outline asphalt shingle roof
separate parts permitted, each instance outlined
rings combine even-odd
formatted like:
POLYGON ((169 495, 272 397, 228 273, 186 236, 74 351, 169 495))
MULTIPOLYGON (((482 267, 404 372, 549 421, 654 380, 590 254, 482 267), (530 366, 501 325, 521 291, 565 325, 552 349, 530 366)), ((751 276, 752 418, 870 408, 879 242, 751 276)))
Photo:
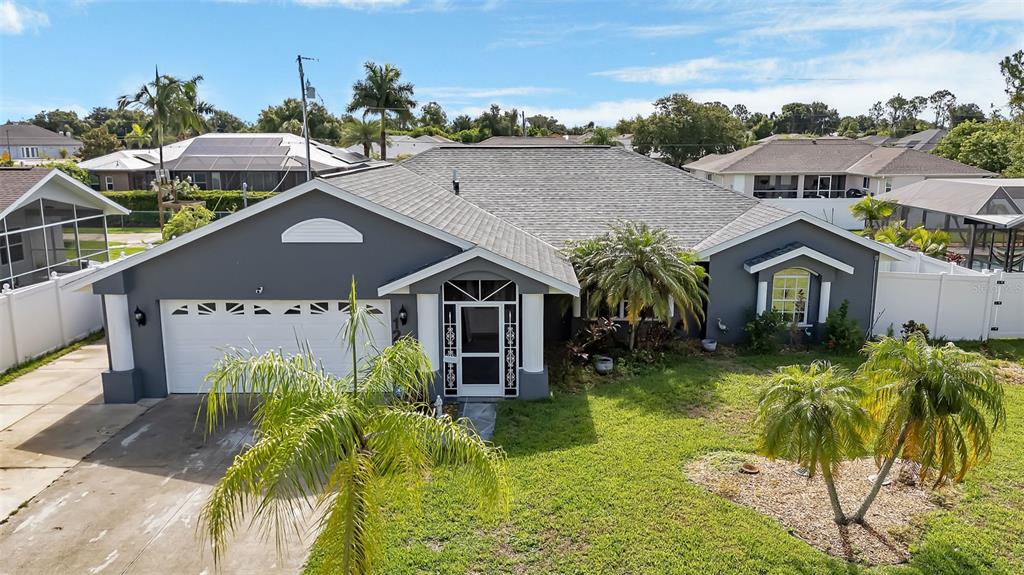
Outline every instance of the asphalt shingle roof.
POLYGON ((745 261, 745 265, 749 266, 753 266, 760 263, 771 260, 777 257, 796 250, 806 246, 799 242, 792 242, 782 247, 770 251, 745 261))
POLYGON ((0 143, 5 145, 9 142, 11 146, 32 145, 67 146, 82 146, 81 142, 75 139, 32 124, 20 123, 0 124, 0 143))
POLYGON ((984 170, 913 149, 880 147, 866 141, 826 138, 822 139, 783 139, 773 140, 738 150, 728 154, 705 157, 686 165, 685 168, 723 174, 790 173, 845 173, 872 176, 911 175, 946 176, 963 175, 993 175, 984 170))
POLYGON ((49 173, 50 169, 1 168, 0 173, 0 213, 13 204, 49 173))
POLYGON ((962 179, 928 179, 895 189, 878 197, 907 206, 956 215, 974 215, 990 213, 987 207, 994 198, 1002 198, 1008 201, 1002 208, 1012 211, 1011 200, 1016 206, 1016 213, 1024 213, 1024 178, 1012 179, 984 179, 964 178, 962 179))
POLYGON ((470 242, 489 251, 574 286, 578 284, 570 262, 556 247, 501 219, 453 193, 449 187, 445 189, 400 165, 386 167, 324 178, 333 185, 401 214, 470 242))
POLYGON ((581 146, 488 148, 475 146, 455 147, 441 146, 408 160, 401 165, 434 183, 439 188, 450 192, 453 170, 458 170, 461 197, 492 214, 558 247, 569 241, 585 239, 604 232, 610 224, 620 221, 637 221, 665 229, 685 248, 694 248, 725 228, 736 230, 736 235, 787 216, 790 212, 761 204, 758 200, 719 186, 661 162, 619 147, 581 146))

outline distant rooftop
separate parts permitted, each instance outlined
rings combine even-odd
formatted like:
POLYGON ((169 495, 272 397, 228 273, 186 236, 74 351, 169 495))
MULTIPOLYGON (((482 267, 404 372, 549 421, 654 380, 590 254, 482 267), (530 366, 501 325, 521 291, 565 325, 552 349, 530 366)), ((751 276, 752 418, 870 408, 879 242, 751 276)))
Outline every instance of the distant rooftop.
POLYGON ((985 170, 912 149, 880 147, 864 141, 833 138, 812 139, 796 138, 771 140, 726 154, 706 156, 683 167, 690 169, 722 174, 823 173, 846 173, 870 176, 917 175, 938 176, 983 176, 996 175, 985 170))
POLYGON ((578 146, 582 144, 576 138, 559 136, 532 136, 528 137, 518 136, 493 136, 480 142, 475 145, 482 146, 578 146))
POLYGON ((967 178, 963 179, 928 179, 895 189, 878 197, 907 206, 949 214, 965 216, 1006 216, 1008 221, 1018 220, 1024 217, 1024 178, 967 178))
POLYGON ((0 125, 0 147, 6 147, 8 143, 12 146, 30 145, 41 146, 60 146, 77 147, 83 145, 80 141, 73 138, 32 124, 22 123, 9 123, 0 125))
MULTIPOLYGON (((281 171, 305 169, 306 162, 305 141, 302 137, 288 133, 209 133, 163 146, 164 168, 174 171, 281 171)), ((152 171, 159 166, 159 148, 134 150, 122 150, 79 163, 82 168, 94 171, 152 171)), ((316 141, 310 140, 311 168, 317 172, 331 172, 365 167, 380 164, 359 154, 316 141)))

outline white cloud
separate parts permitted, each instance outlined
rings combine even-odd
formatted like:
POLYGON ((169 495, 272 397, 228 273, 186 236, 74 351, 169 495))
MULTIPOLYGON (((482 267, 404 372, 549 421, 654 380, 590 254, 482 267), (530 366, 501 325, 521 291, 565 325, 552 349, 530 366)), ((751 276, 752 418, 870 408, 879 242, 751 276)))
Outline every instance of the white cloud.
POLYGON ((682 37, 696 35, 707 32, 707 27, 703 26, 687 24, 676 24, 672 25, 634 26, 625 28, 628 35, 640 38, 663 38, 682 37))
POLYGON ((564 90, 531 86, 521 86, 498 88, 477 88, 452 86, 454 87, 421 87, 416 89, 416 95, 439 99, 478 99, 497 98, 513 96, 525 96, 557 93, 564 90))
POLYGON ((752 31, 756 34, 770 36, 817 31, 876 30, 892 29, 913 30, 926 26, 938 24, 954 24, 970 22, 994 22, 1020 20, 1024 17, 1024 8, 1019 0, 982 0, 964 3, 932 3, 874 2, 867 5, 861 0, 845 0, 841 2, 816 4, 772 3, 766 4, 762 10, 747 11, 748 16, 758 19, 763 23, 752 31))
POLYGON ((618 81, 634 83, 677 84, 689 82, 706 82, 724 79, 727 74, 730 79, 756 80, 760 78, 770 78, 776 74, 779 64, 775 59, 761 59, 742 61, 730 61, 713 57, 685 61, 661 66, 639 67, 632 67, 596 72, 591 75, 609 77, 618 81))
POLYGON ((49 18, 45 13, 22 6, 10 0, 0 0, 0 34, 16 35, 28 31, 34 31, 49 25, 49 18))
POLYGON ((997 62, 1010 48, 979 53, 968 53, 947 49, 928 51, 911 51, 903 54, 882 50, 856 50, 814 60, 794 63, 785 70, 789 80, 768 85, 760 84, 742 88, 715 88, 686 90, 690 95, 699 101, 721 101, 729 105, 744 103, 751 111, 772 112, 787 102, 820 100, 837 109, 840 114, 863 114, 875 102, 901 92, 905 96, 928 95, 939 89, 950 89, 961 102, 975 102, 987 111, 990 103, 1002 104, 1005 97, 997 62))

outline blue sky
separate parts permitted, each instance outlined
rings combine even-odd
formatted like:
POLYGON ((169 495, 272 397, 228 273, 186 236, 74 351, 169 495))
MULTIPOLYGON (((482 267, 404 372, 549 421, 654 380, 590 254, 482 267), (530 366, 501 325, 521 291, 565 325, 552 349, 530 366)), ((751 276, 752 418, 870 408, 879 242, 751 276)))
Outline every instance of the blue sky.
POLYGON ((967 2, 910 2, 863 0, 857 2, 695 1, 676 2, 493 0, 339 0, 171 2, 0 0, 0 121, 24 118, 42 109, 63 108, 85 113, 94 106, 109 106, 152 76, 154 63, 164 72, 180 76, 203 75, 202 98, 247 120, 255 120, 260 110, 298 92, 294 57, 300 53, 318 58, 306 70, 328 108, 341 113, 365 60, 394 63, 415 86, 418 102, 439 101, 451 116, 464 112, 474 115, 491 103, 549 114, 570 125, 592 120, 606 124, 650 110, 650 101, 677 90, 701 99, 745 104, 753 111, 771 111, 790 101, 824 100, 844 114, 862 113, 874 102, 901 91, 906 97, 950 88, 962 101, 975 101, 985 109, 1006 103, 997 60, 1024 45, 1024 0, 991 0, 967 2))

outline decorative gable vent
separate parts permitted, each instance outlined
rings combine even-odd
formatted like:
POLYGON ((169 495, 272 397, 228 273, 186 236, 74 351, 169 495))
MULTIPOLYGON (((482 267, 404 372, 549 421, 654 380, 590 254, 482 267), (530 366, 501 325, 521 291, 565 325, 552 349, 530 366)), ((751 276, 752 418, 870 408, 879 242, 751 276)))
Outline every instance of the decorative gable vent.
POLYGON ((313 218, 298 223, 285 230, 281 236, 282 243, 362 243, 363 239, 362 234, 354 228, 342 222, 326 218, 313 218))

